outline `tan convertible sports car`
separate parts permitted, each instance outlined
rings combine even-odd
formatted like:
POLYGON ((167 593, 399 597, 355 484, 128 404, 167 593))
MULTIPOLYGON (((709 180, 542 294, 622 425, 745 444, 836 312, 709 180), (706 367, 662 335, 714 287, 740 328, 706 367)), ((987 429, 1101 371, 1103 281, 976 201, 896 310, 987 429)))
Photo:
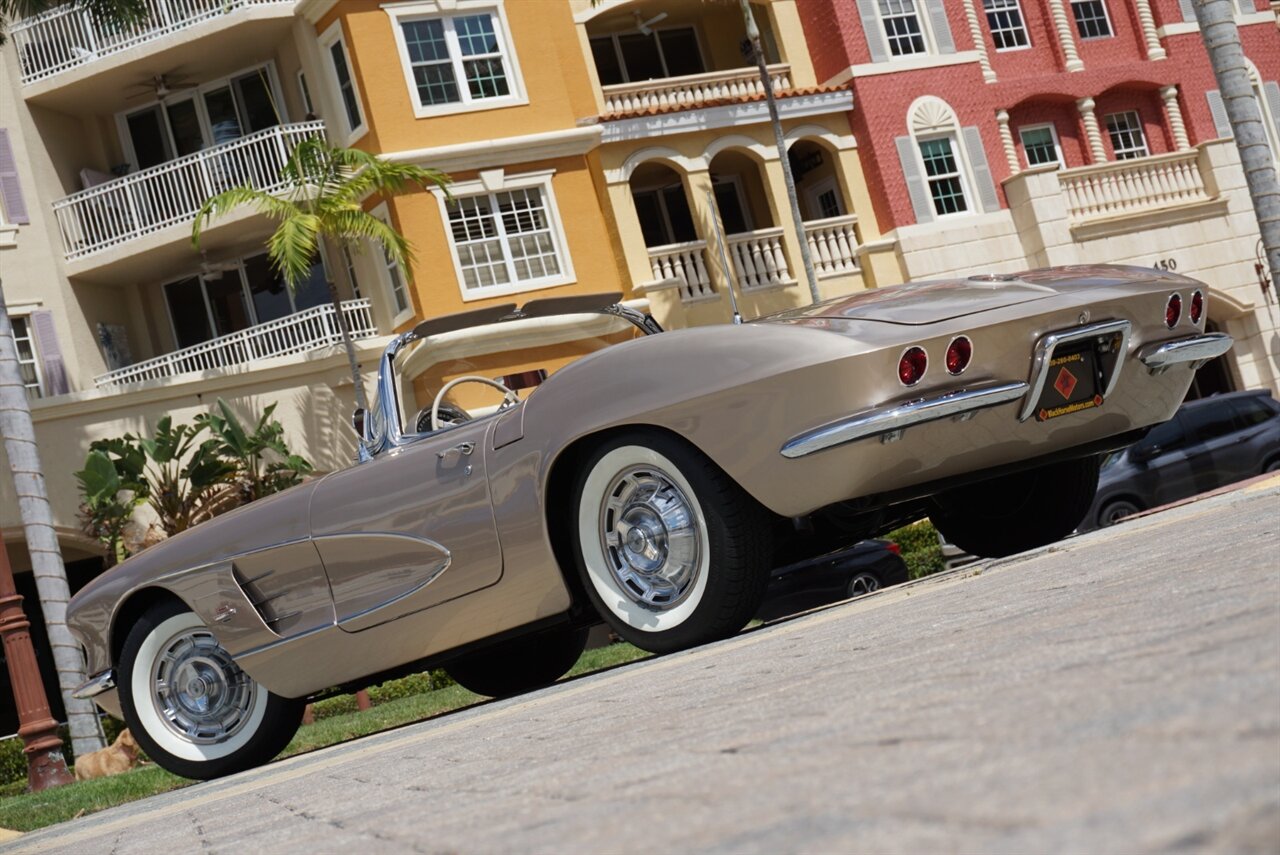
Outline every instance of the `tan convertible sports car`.
POLYGON ((616 304, 617 295, 540 300, 430 320, 390 342, 380 363, 376 406, 356 416, 362 462, 213 520, 149 549, 96 580, 73 599, 68 620, 86 649, 91 680, 79 690, 125 720, 152 759, 180 775, 207 779, 267 761, 291 739, 308 698, 439 665, 476 692, 502 696, 553 682, 582 652, 586 628, 604 620, 622 637, 650 651, 670 651, 735 634, 759 608, 770 569, 928 515, 949 540, 979 555, 1005 555, 1053 541, 1073 530, 1091 504, 1100 454, 1131 442, 1175 412, 1199 364, 1228 350, 1231 338, 1204 330, 1207 288, 1192 279, 1148 269, 1097 266, 917 283, 868 291, 748 323, 663 332, 651 318, 616 304), (497 323, 509 343, 550 316, 567 312, 612 341, 545 377, 538 371, 501 379, 468 375, 435 385, 433 353, 466 328, 497 323), (481 410, 465 388, 502 401, 481 410))

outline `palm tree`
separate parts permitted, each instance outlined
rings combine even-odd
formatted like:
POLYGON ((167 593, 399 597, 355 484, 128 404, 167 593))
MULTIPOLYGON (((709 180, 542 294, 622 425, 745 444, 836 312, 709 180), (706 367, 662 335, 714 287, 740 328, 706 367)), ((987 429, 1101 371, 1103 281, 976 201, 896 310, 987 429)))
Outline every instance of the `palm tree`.
MULTIPOLYGON (((85 666, 79 647, 66 626, 65 613, 70 591, 52 520, 52 516, 12 330, 3 293, 0 286, 0 429, 19 498, 19 512, 31 557, 36 584, 72 738, 72 750, 79 755, 103 748, 105 744, 93 701, 72 699, 71 692, 86 679, 85 666)), ((83 0, 83 4, 97 20, 127 24, 137 21, 147 13, 146 0, 83 0)), ((0 0, 0 45, 4 45, 8 22, 38 14, 61 3, 56 0, 0 0)))
MULTIPOLYGON (((267 243, 269 260, 292 292, 309 275, 314 259, 330 244, 349 249, 367 240, 380 245, 386 256, 411 278, 413 256, 411 244, 398 231, 365 210, 361 201, 372 195, 390 197, 417 187, 424 189, 434 186, 447 190, 448 176, 438 171, 413 165, 392 163, 358 149, 334 147, 320 139, 310 139, 295 146, 280 174, 285 190, 272 193, 246 186, 233 187, 208 199, 197 214, 192 229, 192 244, 198 249, 202 230, 213 220, 241 206, 250 206, 278 223, 267 243)), ((358 360, 333 276, 325 275, 350 365, 357 407, 367 409, 358 360)))
POLYGON ((1231 0, 1195 0, 1193 5, 1204 43, 1210 59, 1237 146, 1266 252, 1273 282, 1280 278, 1280 183, 1265 129, 1259 104, 1254 95, 1234 18, 1235 9, 1231 0))

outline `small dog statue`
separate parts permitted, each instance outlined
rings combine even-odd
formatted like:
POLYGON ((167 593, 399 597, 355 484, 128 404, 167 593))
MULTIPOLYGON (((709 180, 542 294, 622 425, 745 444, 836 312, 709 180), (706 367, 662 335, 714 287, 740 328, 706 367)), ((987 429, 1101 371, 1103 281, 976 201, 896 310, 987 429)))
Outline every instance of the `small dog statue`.
POLYGON ((76 781, 81 781, 118 774, 128 770, 139 763, 139 746, 129 730, 125 728, 109 747, 88 754, 81 758, 77 758, 74 768, 76 781))

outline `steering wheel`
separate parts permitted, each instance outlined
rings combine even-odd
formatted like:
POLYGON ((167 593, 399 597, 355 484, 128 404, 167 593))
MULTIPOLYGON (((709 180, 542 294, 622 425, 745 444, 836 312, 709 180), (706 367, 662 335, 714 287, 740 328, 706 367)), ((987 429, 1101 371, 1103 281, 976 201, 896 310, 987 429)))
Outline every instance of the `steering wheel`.
POLYGON ((453 388, 464 383, 473 382, 487 385, 498 390, 503 393, 503 401, 499 408, 512 406, 519 402, 517 393, 498 381, 476 375, 465 375, 454 379, 445 384, 436 395, 431 408, 431 431, 439 430, 441 426, 440 412, 444 398, 453 388))

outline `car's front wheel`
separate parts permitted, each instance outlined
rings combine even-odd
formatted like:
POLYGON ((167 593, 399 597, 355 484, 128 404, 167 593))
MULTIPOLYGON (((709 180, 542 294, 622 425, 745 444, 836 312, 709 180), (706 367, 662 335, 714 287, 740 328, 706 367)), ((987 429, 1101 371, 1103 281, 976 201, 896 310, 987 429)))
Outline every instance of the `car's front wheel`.
POLYGON ((522 637, 477 651, 446 664, 445 670, 457 683, 476 694, 494 697, 507 697, 550 685, 570 670, 584 651, 589 630, 563 627, 535 635, 522 637))
POLYGON ((770 522, 765 511, 728 476, 704 456, 678 439, 658 433, 636 433, 613 438, 597 449, 581 471, 576 490, 575 551, 584 588, 597 611, 622 638, 650 652, 670 652, 732 635, 746 625, 762 603, 769 574, 770 522))
POLYGON ((165 769, 189 779, 211 779, 266 763, 286 746, 301 722, 305 702, 276 696, 240 669, 201 619, 178 602, 167 601, 150 608, 130 630, 121 655, 119 694, 124 717, 136 740, 150 758, 165 769))
POLYGON ((1135 502, 1125 499, 1118 499, 1106 504, 1099 513, 1098 518, 1099 527, 1107 527, 1115 524, 1125 518, 1141 512, 1141 508, 1135 502))
POLYGON ((1096 456, 1050 464, 946 491, 934 497, 935 508, 930 517, 937 530, 951 543, 972 554, 987 557, 1003 557, 1054 542, 1072 532, 1084 518, 1092 503, 1097 488, 1100 460, 1096 456))

